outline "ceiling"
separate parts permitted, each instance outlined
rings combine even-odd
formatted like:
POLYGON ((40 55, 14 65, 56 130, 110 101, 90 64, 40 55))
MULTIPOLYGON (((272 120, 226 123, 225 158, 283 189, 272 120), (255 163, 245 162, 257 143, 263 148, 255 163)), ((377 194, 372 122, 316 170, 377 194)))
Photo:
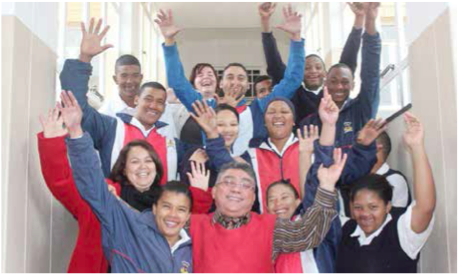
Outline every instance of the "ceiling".
MULTIPOLYGON (((171 9, 176 23, 180 27, 185 29, 194 28, 255 28, 260 27, 260 18, 258 12, 258 6, 260 3, 251 2, 235 3, 229 3, 209 2, 205 3, 179 2, 157 2, 153 4, 159 9, 171 9)), ((273 26, 282 22, 282 7, 289 3, 278 3, 277 7, 272 19, 273 26)), ((305 3, 292 3, 294 9, 301 10, 305 3)))

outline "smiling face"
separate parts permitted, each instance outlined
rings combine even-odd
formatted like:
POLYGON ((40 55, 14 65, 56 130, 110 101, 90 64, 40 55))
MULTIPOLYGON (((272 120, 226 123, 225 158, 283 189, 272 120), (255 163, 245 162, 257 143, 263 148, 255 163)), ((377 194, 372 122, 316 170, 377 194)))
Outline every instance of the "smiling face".
POLYGON ((332 69, 329 73, 327 77, 326 83, 329 92, 333 100, 340 109, 345 101, 349 96, 354 87, 354 82, 351 70, 345 67, 337 67, 332 69))
POLYGON ((282 184, 276 184, 269 189, 267 197, 267 208, 269 214, 276 214, 278 218, 285 219, 290 219, 301 202, 301 200, 297 198, 292 188, 282 184))
POLYGON ((322 86, 326 73, 323 63, 317 56, 313 56, 306 58, 305 62, 304 79, 304 83, 305 85, 308 89, 315 90, 322 86))
POLYGON ((242 68, 238 66, 229 66, 225 71, 221 82, 220 83, 220 87, 223 91, 225 93, 232 91, 234 91, 238 94, 238 98, 244 95, 248 89, 249 85, 248 78, 246 71, 242 68))
POLYGON ((272 90, 272 80, 268 79, 266 80, 264 80, 256 84, 255 88, 256 92, 257 98, 261 99, 268 95, 269 95, 272 90))
POLYGON ((225 146, 226 148, 230 148, 232 144, 233 144, 238 136, 239 128, 239 124, 238 119, 232 111, 228 110, 222 110, 217 113, 217 129, 219 133, 223 138, 225 142, 225 146))
POLYGON ((134 98, 138 94, 139 88, 143 78, 140 67, 136 65, 124 65, 120 66, 117 66, 113 78, 119 89, 119 93, 122 98, 134 98))
POLYGON ((255 184, 254 180, 244 171, 239 169, 228 169, 223 174, 219 174, 218 180, 215 186, 212 190, 212 194, 218 211, 222 214, 229 217, 240 217, 250 212, 251 209, 255 200, 255 191, 254 193, 255 184))
POLYGON ((135 100, 136 108, 136 114, 135 116, 146 129, 150 129, 159 119, 163 113, 165 109, 166 97, 166 91, 150 87, 145 87, 141 92, 140 96, 137 96, 135 100))
POLYGON ((164 191, 157 203, 153 205, 152 211, 155 216, 155 221, 160 232, 167 240, 171 247, 178 241, 180 237, 179 235, 182 228, 183 228, 190 217, 191 213, 191 201, 185 194, 169 191, 164 191))
POLYGON ((216 93, 217 83, 217 77, 214 72, 212 68, 208 66, 198 67, 193 83, 194 87, 203 95, 204 99, 208 99, 213 98, 214 94, 216 93))
POLYGON ((124 173, 128 180, 130 184, 134 186, 138 191, 143 192, 148 190, 153 183, 156 176, 157 175, 156 166, 153 159, 147 150, 142 147, 138 146, 133 146, 129 151, 127 155, 125 168, 124 169, 124 173))
POLYGON ((354 200, 350 202, 351 210, 351 214, 357 222, 361 229, 365 232, 366 236, 370 235, 374 232, 381 227, 391 209, 391 204, 389 201, 386 205, 384 201, 375 191, 373 191, 366 189, 362 189, 355 194, 354 200))
POLYGON ((287 139, 291 134, 293 129, 294 123, 294 116, 291 109, 287 103, 283 101, 274 101, 268 105, 265 115, 265 124, 267 128, 269 135, 270 139, 275 140, 287 139))

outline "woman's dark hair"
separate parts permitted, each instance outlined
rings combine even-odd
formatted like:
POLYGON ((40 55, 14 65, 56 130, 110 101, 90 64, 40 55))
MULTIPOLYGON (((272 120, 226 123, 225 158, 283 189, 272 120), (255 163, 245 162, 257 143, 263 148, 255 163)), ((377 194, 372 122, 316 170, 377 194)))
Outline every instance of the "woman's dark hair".
POLYGON ((222 111, 227 110, 233 112, 237 118, 238 124, 239 122, 239 115, 236 109, 233 107, 227 104, 219 104, 215 109, 215 113, 217 114, 222 111))
POLYGON ((186 183, 179 181, 177 181, 173 180, 175 181, 170 181, 160 187, 158 192, 157 193, 157 198, 154 203, 155 205, 159 202, 158 201, 162 196, 165 192, 171 192, 181 194, 183 194, 189 199, 190 203, 190 211, 192 210, 193 200, 191 192, 189 189, 189 187, 186 183))
POLYGON ((160 159, 158 155, 154 149, 151 144, 144 140, 134 140, 125 145, 121 151, 115 164, 114 165, 108 178, 113 181, 122 184, 130 185, 131 184, 126 176, 124 171, 126 167, 127 159, 129 151, 134 147, 141 147, 145 149, 148 153, 152 159, 155 165, 156 169, 156 176, 152 185, 158 185, 163 175, 163 167, 160 159))
POLYGON ((206 67, 212 68, 211 69, 216 79, 216 89, 219 85, 219 78, 217 72, 213 66, 211 64, 207 63, 198 63, 193 67, 190 75, 189 80, 193 87, 195 87, 195 86, 194 82, 198 74, 206 67))
POLYGON ((384 176, 376 174, 370 174, 362 177, 353 182, 351 186, 350 193, 350 201, 353 202, 358 192, 364 189, 374 192, 383 200, 385 204, 389 204, 387 203, 392 201, 393 189, 392 187, 384 176))
MULTIPOLYGON (((274 182, 271 184, 269 186, 266 191, 266 197, 268 197, 269 191, 274 187, 280 185, 284 186, 288 188, 294 193, 295 199, 299 199, 300 198, 299 194, 295 188, 290 182, 289 180, 281 180, 274 182)), ((266 203, 268 204, 268 199, 266 199, 266 203)))

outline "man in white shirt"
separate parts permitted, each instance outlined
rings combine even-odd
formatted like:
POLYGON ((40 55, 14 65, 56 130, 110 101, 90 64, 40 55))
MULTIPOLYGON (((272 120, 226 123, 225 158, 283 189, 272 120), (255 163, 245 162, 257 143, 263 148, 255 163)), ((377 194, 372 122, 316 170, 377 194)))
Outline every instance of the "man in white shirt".
MULTIPOLYGON (((135 116, 135 109, 136 105, 134 99, 138 94, 141 83, 143 79, 143 75, 141 71, 141 65, 138 59, 134 55, 125 54, 118 58, 115 64, 115 75, 113 75, 113 79, 117 86, 118 93, 109 98, 106 97, 102 106, 97 110, 101 113, 115 118, 117 113, 125 113, 135 116)), ((164 135, 171 139, 178 138, 173 124, 171 124, 171 119, 161 116, 160 121, 168 123, 168 125, 164 129, 164 135)))
POLYGON ((99 112, 110 116, 115 117, 117 113, 127 113, 133 116, 135 107, 134 98, 138 94, 139 88, 143 78, 143 74, 141 72, 141 65, 138 59, 132 55, 126 54, 118 58, 115 64, 115 75, 113 75, 113 79, 118 88, 118 93, 110 98, 106 98, 103 104, 99 110, 99 112))

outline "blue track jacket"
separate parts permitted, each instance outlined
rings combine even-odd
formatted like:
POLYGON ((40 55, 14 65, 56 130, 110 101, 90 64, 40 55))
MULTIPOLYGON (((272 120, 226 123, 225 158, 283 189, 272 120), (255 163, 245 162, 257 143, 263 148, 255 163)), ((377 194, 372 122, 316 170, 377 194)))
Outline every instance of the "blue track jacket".
POLYGON ((173 252, 167 241, 158 229, 151 210, 146 210, 141 213, 132 208, 123 201, 118 199, 109 192, 100 165, 99 157, 94 149, 92 140, 87 132, 79 139, 67 139, 68 151, 76 186, 83 199, 88 203, 100 222, 102 234, 102 242, 105 255, 111 266, 112 272, 121 272, 125 273, 140 272, 173 273, 192 272, 192 252, 191 241, 184 229, 181 233, 182 239, 173 252))

